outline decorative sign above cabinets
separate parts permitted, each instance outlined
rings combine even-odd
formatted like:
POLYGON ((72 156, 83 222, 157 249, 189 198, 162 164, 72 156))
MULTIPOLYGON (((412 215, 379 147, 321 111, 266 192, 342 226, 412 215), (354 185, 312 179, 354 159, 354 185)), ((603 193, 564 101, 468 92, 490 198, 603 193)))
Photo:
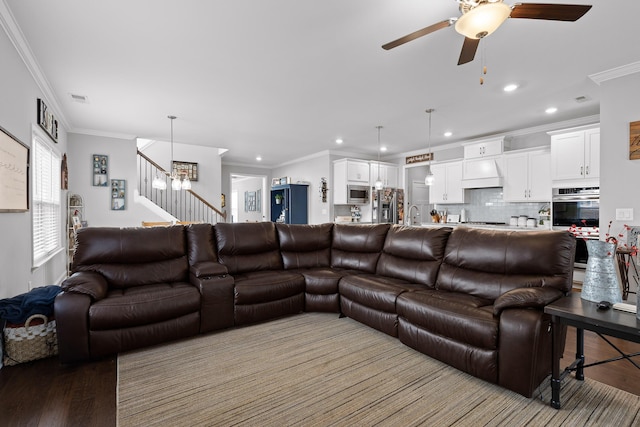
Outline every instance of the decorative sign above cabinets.
POLYGON ((406 157, 406 164, 409 164, 421 162, 434 160, 434 156, 432 152, 431 153, 427 153, 410 156, 406 157))

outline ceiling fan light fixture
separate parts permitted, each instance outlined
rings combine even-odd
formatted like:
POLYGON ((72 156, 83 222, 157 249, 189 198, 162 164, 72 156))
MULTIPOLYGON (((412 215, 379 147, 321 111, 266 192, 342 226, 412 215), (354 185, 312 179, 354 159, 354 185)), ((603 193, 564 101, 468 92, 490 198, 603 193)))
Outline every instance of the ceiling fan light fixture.
POLYGON ((481 4, 465 13, 456 21, 455 26, 456 31, 468 38, 475 39, 480 39, 489 35, 499 28, 502 23, 511 15, 511 7, 501 2, 481 4))

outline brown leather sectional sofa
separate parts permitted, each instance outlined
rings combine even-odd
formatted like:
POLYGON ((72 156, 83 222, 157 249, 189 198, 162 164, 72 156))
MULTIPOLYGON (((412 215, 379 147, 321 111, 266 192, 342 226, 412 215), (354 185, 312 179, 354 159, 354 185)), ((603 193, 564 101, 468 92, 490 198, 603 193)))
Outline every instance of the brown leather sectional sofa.
POLYGON ((60 359, 65 363, 82 361, 234 326, 250 324, 305 311, 338 312, 399 339, 408 346, 470 374, 529 397, 551 370, 550 318, 543 313, 543 307, 571 290, 575 239, 570 233, 555 231, 520 232, 481 230, 464 227, 425 228, 383 225, 290 225, 257 223, 178 226, 149 228, 87 228, 78 230, 72 276, 67 279, 55 303, 60 359))

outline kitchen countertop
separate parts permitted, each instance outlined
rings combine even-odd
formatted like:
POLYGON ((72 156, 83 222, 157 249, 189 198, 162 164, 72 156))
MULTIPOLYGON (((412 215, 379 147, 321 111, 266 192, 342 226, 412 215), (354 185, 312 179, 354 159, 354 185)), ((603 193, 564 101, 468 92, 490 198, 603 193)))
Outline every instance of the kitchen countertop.
POLYGON ((532 231, 549 230, 550 228, 545 226, 527 227, 515 226, 511 226, 507 224, 496 224, 476 223, 473 222, 469 223, 423 223, 418 226, 425 227, 441 227, 445 226, 448 227, 465 226, 475 228, 484 229, 499 230, 522 231, 532 231))

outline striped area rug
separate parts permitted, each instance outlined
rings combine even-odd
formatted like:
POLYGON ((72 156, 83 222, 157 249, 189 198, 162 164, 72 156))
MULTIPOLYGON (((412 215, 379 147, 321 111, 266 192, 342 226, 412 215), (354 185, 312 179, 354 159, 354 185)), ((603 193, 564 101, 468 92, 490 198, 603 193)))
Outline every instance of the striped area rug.
POLYGON ((566 377, 561 394, 562 410, 554 410, 549 406, 550 390, 546 380, 537 396, 530 399, 470 376, 406 347, 397 340, 348 318, 339 319, 336 314, 306 313, 261 324, 224 331, 120 355, 118 359, 117 418, 118 426, 407 426, 583 426, 594 425, 625 426, 640 425, 640 397, 588 379, 582 382, 566 377))

